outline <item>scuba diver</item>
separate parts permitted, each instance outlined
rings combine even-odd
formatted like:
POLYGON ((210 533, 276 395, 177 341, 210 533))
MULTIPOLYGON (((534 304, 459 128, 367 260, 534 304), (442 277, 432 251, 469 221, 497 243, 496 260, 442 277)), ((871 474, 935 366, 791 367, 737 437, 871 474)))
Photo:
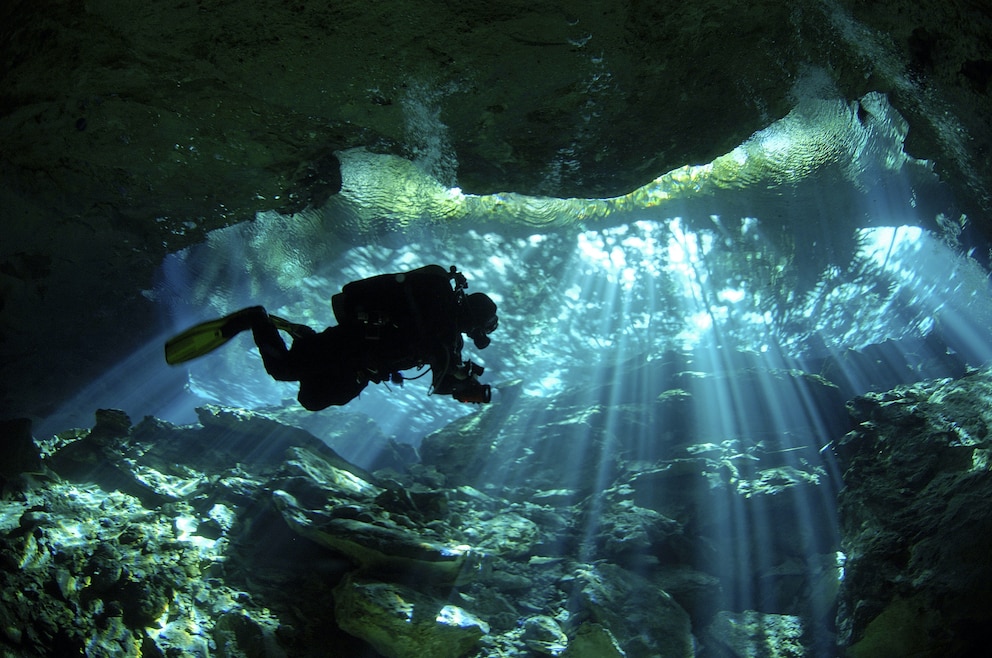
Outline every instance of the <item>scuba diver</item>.
POLYGON ((343 405, 358 396, 369 382, 402 384, 404 378, 400 371, 429 365, 432 375, 431 393, 449 395, 462 402, 488 403, 491 399, 491 386, 478 383, 484 368, 460 357, 465 333, 480 350, 490 345, 489 335, 497 328, 496 304, 484 293, 465 294, 468 283, 453 265, 448 271, 438 265, 430 265, 407 272, 381 275, 348 283, 330 300, 338 324, 318 333, 309 327, 268 314, 262 306, 249 307, 222 318, 199 324, 170 339, 165 346, 166 361, 171 365, 182 363, 218 348, 240 332, 250 329, 267 371, 277 381, 300 381, 298 401, 307 410, 317 411, 332 405, 343 405), (279 333, 282 329, 294 339, 289 350, 279 333))

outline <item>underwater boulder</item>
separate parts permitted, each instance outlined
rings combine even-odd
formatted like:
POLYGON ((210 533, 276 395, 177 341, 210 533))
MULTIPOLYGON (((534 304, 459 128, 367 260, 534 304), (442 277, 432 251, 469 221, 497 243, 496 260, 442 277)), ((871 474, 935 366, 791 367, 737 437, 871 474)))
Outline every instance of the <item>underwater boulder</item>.
POLYGON ((570 641, 567 649, 561 654, 562 658, 626 658, 625 652, 621 649, 617 640, 609 630, 600 624, 586 622, 579 627, 570 641))
MULTIPOLYGON (((144 506, 152 508, 190 496, 207 483, 203 472, 180 464, 186 460, 154 460, 155 452, 147 451, 152 444, 145 442, 148 437, 147 431, 139 435, 132 430, 130 418, 120 410, 97 410, 95 426, 90 431, 74 430, 57 435, 52 442, 51 451, 45 461, 50 468, 61 476, 73 481, 97 484, 106 491, 118 490, 138 498, 144 506)), ((168 426, 163 424, 158 427, 160 439, 168 426)))
POLYGON ((427 540, 416 528, 403 527, 389 520, 388 516, 358 507, 336 505, 307 508, 294 496, 283 490, 273 492, 273 501, 292 530, 317 544, 346 556, 367 573, 400 575, 418 573, 421 578, 446 582, 455 582, 469 566, 478 556, 467 546, 427 540))
POLYGON ((288 654, 278 645, 271 622, 267 624, 260 623, 244 612, 228 612, 218 617, 213 630, 213 638, 216 648, 216 655, 220 658, 238 658, 242 656, 250 656, 260 658, 284 658, 288 654))
POLYGON ((846 483, 839 495, 842 547, 847 557, 839 596, 838 641, 851 657, 913 654, 921 657, 983 655, 987 645, 977 630, 992 622, 992 514, 988 502, 992 497, 992 372, 981 369, 956 380, 943 379, 899 387, 888 392, 868 394, 852 401, 849 407, 857 427, 834 445, 846 483))
POLYGON ((801 658, 809 654, 801 641, 803 633, 802 622, 795 616, 769 614, 748 610, 740 613, 721 611, 707 628, 705 633, 708 647, 715 658, 801 658))
POLYGON ((619 441, 620 429, 607 426, 608 413, 604 406, 596 404, 561 406, 553 399, 528 399, 506 419, 497 408, 489 407, 476 414, 464 417, 425 437, 420 448, 421 462, 445 475, 448 486, 468 485, 478 489, 497 488, 510 498, 529 499, 536 491, 569 489, 586 496, 598 486, 609 481, 619 472, 615 451, 619 441))
POLYGON ((582 526, 589 528, 588 545, 596 554, 619 564, 635 564, 649 557, 654 561, 671 557, 675 550, 672 545, 679 542, 683 533, 683 525, 655 510, 638 506, 623 496, 624 487, 608 489, 601 504, 592 504, 588 514, 583 517, 582 526))
MULTIPOLYGON (((0 561, 2 565, 0 611, 6 639, 0 638, 0 646, 13 655, 105 655, 138 656, 147 651, 166 651, 170 641, 158 632, 166 618, 175 614, 188 626, 190 619, 206 620, 194 612, 193 594, 201 578, 201 567, 215 559, 220 544, 198 544, 191 535, 184 536, 176 525, 182 509, 153 512, 143 507, 138 499, 118 491, 106 492, 93 485, 79 485, 63 482, 49 482, 33 491, 27 500, 5 502, 0 510, 0 561)), ((184 651, 195 645, 207 646, 201 632, 188 634, 184 651)))
POLYGON ((364 565, 394 576, 435 570, 443 582, 453 582, 466 562, 463 547, 450 548, 444 541, 425 546, 422 527, 402 505, 405 500, 436 518, 446 514, 446 496, 440 492, 415 490, 388 502, 371 475, 347 462, 307 432, 243 410, 212 407, 201 411, 201 425, 179 427, 148 417, 134 428, 124 413, 99 412, 94 429, 67 432, 44 443, 45 461, 75 483, 50 475, 0 507, 0 560, 3 564, 0 615, 13 623, 0 633, 0 650, 28 656, 77 654, 86 650, 95 655, 247 655, 280 658, 301 648, 312 628, 323 627, 347 647, 356 642, 328 620, 330 591, 347 570, 364 565), (298 589, 304 582, 310 595, 325 599, 324 605, 298 600, 298 589), (336 538, 329 552, 323 534, 336 538), (298 534, 301 524, 319 525, 298 534), (336 555, 357 557, 353 565, 336 555), (300 541, 301 533, 317 541, 300 541), (305 618, 294 611, 306 608, 305 618))
POLYGON ((669 594, 654 586, 636 573, 606 562, 593 565, 579 565, 565 584, 572 593, 571 604, 573 619, 592 621, 608 629, 618 640, 625 655, 631 658, 688 658, 694 654, 689 616, 669 594))
POLYGON ((38 473, 43 469, 42 460, 39 450, 32 437, 30 419, 24 418, 0 421, 0 492, 4 492, 26 473, 38 473))
POLYGON ((567 636, 555 619, 546 615, 534 615, 523 620, 521 625, 523 630, 521 637, 524 643, 529 649, 538 654, 556 656, 562 653, 567 647, 569 642, 567 636))
POLYGON ((348 575, 334 591, 335 617, 340 627, 347 632, 366 641, 386 658, 420 658, 424 656, 435 658, 459 658, 468 654, 483 636, 489 632, 488 624, 465 610, 441 600, 432 598, 400 584, 370 580, 348 575))
MULTIPOLYGON (((241 458, 248 456, 253 460, 268 463, 281 464, 286 450, 295 447, 304 447, 339 470, 346 471, 363 480, 374 483, 376 477, 344 458, 309 431, 287 424, 279 419, 277 415, 264 412, 225 407, 217 405, 205 405, 196 409, 198 420, 206 431, 229 439, 225 445, 232 447, 230 439, 237 439, 236 447, 241 458)), ((367 425, 357 424, 347 428, 347 433, 356 438, 362 437, 367 431, 367 425)))

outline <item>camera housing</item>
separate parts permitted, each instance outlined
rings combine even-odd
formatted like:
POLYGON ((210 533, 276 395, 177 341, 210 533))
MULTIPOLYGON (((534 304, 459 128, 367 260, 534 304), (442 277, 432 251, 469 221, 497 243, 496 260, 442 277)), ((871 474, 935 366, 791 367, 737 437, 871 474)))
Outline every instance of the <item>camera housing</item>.
POLYGON ((487 403, 491 402, 491 386, 487 384, 481 384, 476 381, 472 381, 452 393, 452 397, 460 402, 473 403, 487 403))

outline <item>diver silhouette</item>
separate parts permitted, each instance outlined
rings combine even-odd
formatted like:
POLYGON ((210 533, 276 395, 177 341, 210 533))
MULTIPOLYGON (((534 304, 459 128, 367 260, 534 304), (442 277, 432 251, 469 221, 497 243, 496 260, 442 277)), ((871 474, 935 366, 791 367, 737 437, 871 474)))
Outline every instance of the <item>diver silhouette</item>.
POLYGON ((464 332, 480 350, 490 345, 489 334, 497 328, 496 304, 484 293, 465 294, 468 283, 453 265, 448 271, 438 265, 430 265, 407 272, 384 274, 346 284, 331 300, 337 324, 320 332, 267 313, 262 305, 246 308, 219 319, 199 324, 170 339, 165 345, 166 361, 174 366, 214 350, 239 333, 250 328, 267 372, 277 381, 299 381, 298 400, 303 407, 314 412, 332 405, 344 405, 356 397, 370 382, 403 384, 401 371, 429 366, 432 373, 431 393, 449 395, 462 402, 490 402, 492 388, 477 381, 484 368, 461 358, 464 332), (280 330, 294 338, 288 350, 280 330))

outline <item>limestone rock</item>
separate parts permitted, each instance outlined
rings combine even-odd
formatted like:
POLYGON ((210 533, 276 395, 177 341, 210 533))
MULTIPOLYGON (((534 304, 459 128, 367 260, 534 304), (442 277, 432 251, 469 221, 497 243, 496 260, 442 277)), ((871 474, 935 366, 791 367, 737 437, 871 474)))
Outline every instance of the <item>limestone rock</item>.
MULTIPOLYGON (((291 446, 305 447, 338 470, 352 473, 355 477, 370 483, 376 482, 374 476, 344 459, 333 450, 306 430, 285 424, 263 412, 256 412, 213 405, 206 405, 196 409, 198 419, 205 429, 215 429, 236 435, 243 441, 248 440, 255 449, 252 456, 256 459, 273 458, 276 462, 280 462, 284 451, 291 446)), ((364 428, 356 428, 358 433, 364 428)))
POLYGON ((801 621, 797 617, 762 613, 750 610, 740 613, 722 611, 718 613, 714 621, 706 630, 707 636, 714 641, 715 655, 719 658, 800 658, 809 655, 802 643, 803 630, 801 621))
POLYGON ((693 644, 689 616, 666 592, 656 588, 635 574, 608 563, 596 565, 579 566, 574 573, 572 583, 576 613, 580 619, 586 618, 607 628, 618 639, 625 654, 631 658, 658 656, 666 658, 687 658, 693 655, 693 644))
MULTIPOLYGON (((540 435, 532 418, 477 414, 438 433, 437 464, 457 464, 471 428, 519 436, 513 443, 481 442, 493 463, 512 455, 515 467, 542 479, 501 489, 487 471, 456 487, 454 470, 442 476, 427 466, 379 479, 350 464, 309 433, 265 415, 218 407, 204 410, 200 426, 178 427, 148 418, 134 427, 115 413, 104 417, 105 432, 71 432, 42 449, 71 482, 47 479, 0 502, 0 611, 11 622, 0 629, 0 652, 30 656, 115 647, 126 656, 144 652, 317 657, 331 642, 345 654, 488 656, 690 656, 695 649, 717 657, 833 655, 831 624, 839 573, 838 540, 808 515, 832 489, 805 442, 786 450, 764 437, 685 436, 644 462, 623 457, 627 431, 652 418, 662 400, 642 405, 625 402, 608 441, 620 454, 605 471, 609 479, 579 489, 548 486, 573 476, 559 459, 526 453, 522 428, 540 435), (736 514, 755 519, 764 512, 775 526, 766 541, 729 532, 736 514), (757 592, 744 612, 732 607, 746 587, 757 592)), ((992 371, 860 397, 849 405, 858 428, 834 445, 847 479, 842 499, 845 563, 838 623, 849 656, 902 655, 911 645, 929 655, 968 655, 974 626, 990 608, 986 506, 992 450, 989 433, 992 393, 992 371)), ((562 399, 543 400, 552 438, 583 428, 608 439, 599 406, 579 404, 578 392, 568 391, 562 399)))
MULTIPOLYGON (((270 491, 288 489, 317 510, 331 504, 339 517, 359 524, 344 530, 358 548, 375 545, 401 562, 411 552, 428 553, 410 527, 393 524, 383 535, 352 517, 389 516, 376 502, 383 489, 361 478, 366 473, 346 462, 306 432, 237 410, 215 408, 204 411, 205 426, 178 427, 149 418, 134 428, 119 414, 103 414, 97 424, 107 430, 71 432, 53 441, 48 462, 85 486, 52 479, 0 507, 0 558, 4 565, 0 612, 24 628, 18 633, 13 625, 0 636, 0 649, 16 645, 18 655, 49 655, 85 646, 96 656, 107 647, 116 647, 112 655, 138 655, 142 651, 207 656, 215 643, 219 655, 306 656, 311 649, 298 650, 310 623, 346 648, 358 643, 313 610, 296 627, 279 623, 267 610, 312 606, 307 600, 297 600, 294 569, 301 564, 327 577, 324 600, 341 577, 339 550, 329 559, 320 544, 300 539, 270 501, 270 491), (18 591, 45 592, 43 598, 16 595, 18 591)), ((422 507, 429 508, 437 496, 428 492, 415 496, 422 507)), ((307 581, 307 590, 319 597, 321 579, 307 581)), ((439 545, 437 560, 460 560, 460 555, 444 556, 439 545)))
POLYGON ((524 620, 522 639, 528 648, 539 654, 556 656, 562 653, 568 645, 568 638, 556 620, 545 615, 535 615, 524 620))
POLYGON ((0 557, 5 565, 0 610, 5 621, 23 628, 16 643, 22 655, 51 655, 52 649, 57 653, 82 653, 86 646, 98 652, 104 647, 117 646, 120 655, 141 655, 141 640, 147 628, 157 626, 192 580, 199 577, 201 560, 209 560, 210 553, 196 551, 186 539, 178 540, 169 515, 150 513, 135 498, 119 492, 105 492, 94 486, 79 486, 69 483, 52 483, 32 493, 27 501, 9 504, 4 515, 20 514, 19 529, 5 527, 0 540, 0 557))
POLYGON ((634 505, 632 501, 614 498, 600 513, 597 522, 591 519, 587 522, 599 530, 594 538, 597 553, 621 564, 628 560, 634 560, 643 555, 661 555, 672 551, 672 540, 678 541, 678 537, 683 534, 683 528, 678 522, 655 510, 634 505))
POLYGON ((839 639, 851 656, 900 655, 911 648, 915 656, 969 655, 976 650, 974 629, 992 620, 992 519, 987 502, 992 496, 990 469, 992 413, 992 372, 974 371, 959 380, 937 380, 858 398, 848 405, 858 426, 836 445, 846 484, 839 497, 844 551, 847 557, 840 594, 839 639))
POLYGON ((286 460, 279 472, 289 478, 302 478, 313 491, 323 491, 325 495, 334 495, 351 497, 359 499, 373 499, 384 490, 371 482, 371 475, 368 480, 352 472, 357 468, 339 459, 333 459, 336 465, 327 460, 327 455, 321 456, 308 449, 297 447, 291 447, 286 452, 286 460))
POLYGON ((626 654, 620 647, 616 639, 608 629, 599 624, 586 622, 579 626, 567 649, 562 654, 562 658, 626 658, 626 654))
POLYGON ((501 408, 487 407, 477 414, 465 417, 426 437, 420 448, 422 462, 435 468, 446 476, 450 485, 466 484, 482 489, 488 484, 501 486, 525 483, 528 494, 520 493, 521 497, 528 498, 531 490, 573 489, 586 494, 595 483, 598 470, 607 469, 601 477, 609 479, 615 466, 608 457, 604 464, 596 456, 600 454, 610 455, 608 447, 618 441, 615 432, 606 428, 604 410, 594 405, 565 406, 560 399, 555 415, 541 424, 541 431, 537 433, 527 419, 541 413, 544 402, 530 401, 513 410, 513 418, 504 418, 501 408), (570 461, 566 469, 548 456, 568 454, 570 461), (596 446, 582 452, 569 449, 578 442, 591 443, 596 446), (495 438, 488 441, 478 441, 479 432, 495 438), (493 452, 503 456, 495 464, 491 459, 493 452))
POLYGON ((723 581, 715 576, 684 565, 661 567, 654 580, 658 587, 669 594, 689 614, 695 628, 703 627, 713 618, 724 598, 723 581))
MULTIPOLYGON (((658 551, 700 564, 717 573, 740 556, 739 548, 725 530, 732 524, 731 508, 725 503, 730 497, 744 514, 785 518, 800 514, 804 496, 815 496, 826 474, 822 468, 797 456, 816 453, 810 445, 787 452, 793 464, 773 465, 784 456, 757 442, 732 440, 720 444, 687 445, 684 456, 660 462, 618 478, 614 487, 607 491, 611 513, 603 517, 606 528, 637 522, 644 531, 618 534, 624 541, 616 547, 648 541, 658 551), (655 522, 647 522, 650 515, 657 515, 655 522)), ((805 528, 797 524, 788 524, 776 535, 775 543, 785 555, 804 557, 808 546, 814 546, 821 552, 829 552, 834 545, 834 535, 825 529, 805 528)))
POLYGON ((127 437, 130 432, 132 425, 131 420, 124 411, 114 409, 98 409, 95 413, 96 423, 91 431, 92 436, 101 440, 108 440, 127 437))
POLYGON ((46 464, 58 474, 71 480, 97 483, 107 490, 117 489, 134 496, 150 507, 181 499, 191 494, 205 484, 202 473, 171 463, 157 463, 149 459, 134 459, 139 455, 144 456, 145 450, 138 440, 133 440, 130 419, 121 411, 101 410, 96 413, 96 423, 91 431, 55 444, 53 453, 47 457, 46 464))
POLYGON ((31 421, 27 419, 13 419, 0 422, 0 486, 0 490, 6 487, 5 483, 14 480, 23 473, 42 471, 42 461, 38 446, 35 444, 31 431, 31 421))
POLYGON ((283 658, 288 654, 277 644, 272 625, 263 625, 247 614, 230 612, 220 616, 214 626, 213 638, 217 648, 217 655, 221 658, 239 658, 244 655, 260 658, 283 658))
POLYGON ((334 592, 336 619, 341 628, 355 636, 363 638, 388 658, 419 658, 423 656, 442 658, 459 658, 468 654, 482 636, 489 632, 488 624, 455 605, 435 600, 402 585, 360 579, 349 576, 344 579, 334 592))
POLYGON ((272 498, 291 528, 303 536, 321 545, 348 556, 365 570, 375 573, 403 573, 420 572, 422 576, 452 582, 461 575, 464 566, 476 559, 469 546, 444 544, 426 541, 416 533, 373 518, 368 522, 355 519, 334 517, 334 513, 305 509, 289 492, 275 491, 272 498))
POLYGON ((543 539, 543 533, 537 523, 519 514, 512 512, 505 512, 493 516, 485 525, 483 529, 467 534, 480 547, 510 557, 523 557, 529 555, 534 549, 536 544, 543 539))

